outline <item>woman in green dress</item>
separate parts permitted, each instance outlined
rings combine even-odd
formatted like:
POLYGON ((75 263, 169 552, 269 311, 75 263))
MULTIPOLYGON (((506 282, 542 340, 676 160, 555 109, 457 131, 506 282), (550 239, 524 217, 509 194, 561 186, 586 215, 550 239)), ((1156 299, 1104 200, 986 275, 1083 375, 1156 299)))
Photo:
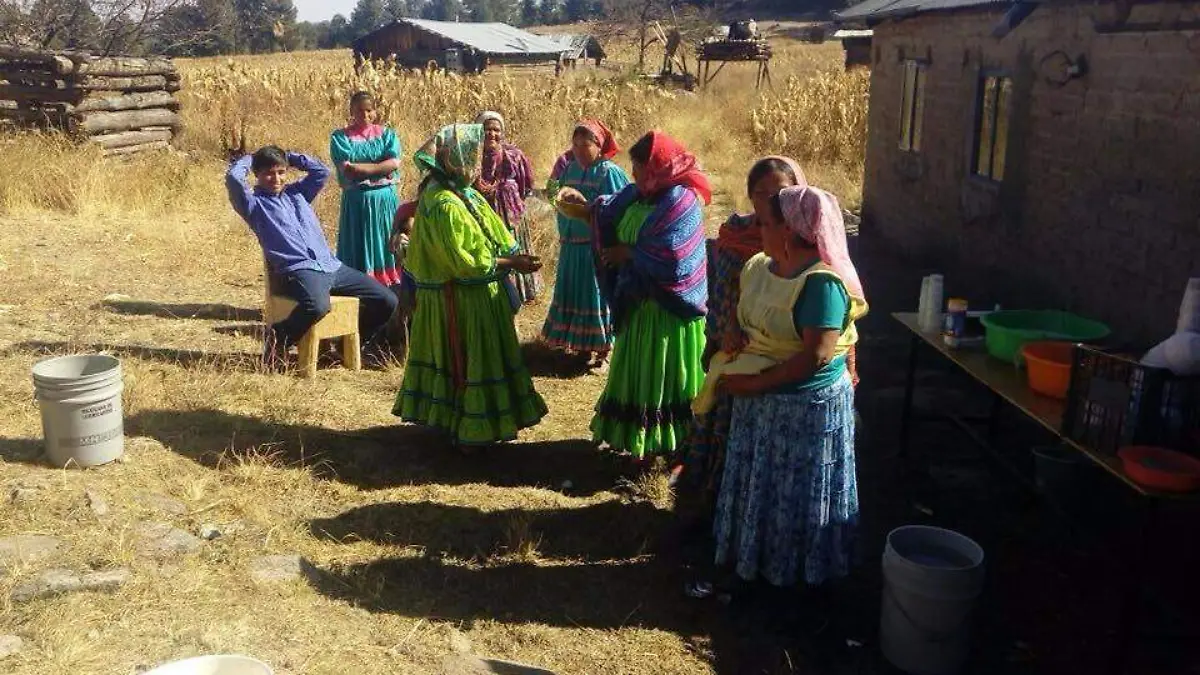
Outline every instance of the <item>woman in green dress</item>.
POLYGON ((612 310, 616 339, 607 384, 597 405, 591 428, 595 440, 639 460, 673 454, 685 439, 693 419, 690 404, 704 380, 701 361, 705 345, 704 324, 707 300, 706 254, 702 205, 711 201, 711 189, 694 156, 666 134, 652 130, 630 149, 635 183, 613 196, 600 198, 594 206, 596 249, 604 269, 599 274, 600 287, 612 310))
POLYGON ((401 147, 395 131, 376 123, 375 101, 370 93, 359 91, 352 96, 350 102, 350 122, 345 128, 335 131, 331 136, 330 154, 337 171, 342 193, 337 248, 338 258, 345 264, 364 273, 388 287, 400 285, 401 279, 394 253, 390 250, 389 241, 394 216, 399 205, 398 192, 401 147))
POLYGON ((483 126, 474 123, 445 126, 414 157, 419 168, 428 174, 419 198, 405 260, 418 292, 410 329, 409 356, 393 412, 404 421, 447 430, 456 445, 479 445, 516 439, 518 430, 536 425, 548 410, 542 398, 537 394, 523 359, 513 322, 515 302, 512 273, 530 274, 541 268, 538 258, 517 253, 517 244, 507 227, 481 194, 472 187, 480 172, 483 126))

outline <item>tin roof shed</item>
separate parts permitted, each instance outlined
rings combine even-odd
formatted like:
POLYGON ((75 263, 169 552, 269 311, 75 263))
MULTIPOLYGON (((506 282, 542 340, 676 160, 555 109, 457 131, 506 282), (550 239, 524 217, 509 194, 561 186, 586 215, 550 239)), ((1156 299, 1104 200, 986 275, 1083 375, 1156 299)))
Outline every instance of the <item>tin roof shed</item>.
POLYGON ((381 27, 355 41, 354 48, 356 52, 374 58, 383 58, 392 54, 403 59, 408 52, 422 52, 458 48, 471 49, 485 56, 514 61, 537 61, 556 60, 565 50, 559 42, 500 23, 463 23, 404 18, 381 27))

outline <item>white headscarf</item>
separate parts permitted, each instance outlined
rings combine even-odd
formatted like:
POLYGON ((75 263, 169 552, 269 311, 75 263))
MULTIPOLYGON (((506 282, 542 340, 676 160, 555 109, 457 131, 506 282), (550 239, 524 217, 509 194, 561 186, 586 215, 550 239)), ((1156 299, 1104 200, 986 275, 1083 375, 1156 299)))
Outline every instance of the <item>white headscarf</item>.
POLYGON ((494 120, 498 122, 503 133, 506 129, 506 124, 502 115, 497 112, 488 110, 480 113, 475 120, 476 124, 484 125, 486 122, 494 120))

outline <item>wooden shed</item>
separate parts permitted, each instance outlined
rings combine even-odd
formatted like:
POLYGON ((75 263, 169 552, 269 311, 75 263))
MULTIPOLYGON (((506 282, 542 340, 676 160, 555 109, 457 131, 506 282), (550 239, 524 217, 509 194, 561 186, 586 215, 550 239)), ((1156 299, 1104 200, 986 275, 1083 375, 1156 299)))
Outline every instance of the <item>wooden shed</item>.
POLYGON ((871 45, 872 43, 873 31, 869 29, 839 29, 831 36, 833 40, 837 40, 842 43, 845 55, 845 69, 849 70, 859 67, 870 68, 872 57, 871 45))
POLYGON ((608 57, 602 45, 595 36, 587 34, 558 34, 543 36, 558 43, 563 50, 563 61, 573 67, 578 61, 594 60, 596 66, 600 65, 603 59, 608 57))
POLYGON ((537 65, 558 63, 566 50, 559 42, 500 23, 472 23, 444 22, 405 18, 384 26, 355 41, 353 45, 356 63, 366 60, 393 60, 402 67, 423 68, 431 65, 457 72, 478 73, 492 65, 537 65))

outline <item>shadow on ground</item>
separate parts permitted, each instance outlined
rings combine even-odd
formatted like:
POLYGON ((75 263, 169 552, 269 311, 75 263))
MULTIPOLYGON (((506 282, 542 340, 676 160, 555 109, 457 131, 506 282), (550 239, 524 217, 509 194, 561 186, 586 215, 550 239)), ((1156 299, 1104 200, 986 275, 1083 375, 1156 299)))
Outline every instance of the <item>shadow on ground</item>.
POLYGON ((371 489, 405 484, 431 484, 454 485, 478 483, 502 487, 540 487, 558 490, 566 480, 572 481, 571 495, 589 495, 611 488, 618 477, 617 465, 587 441, 569 440, 502 444, 479 449, 469 457, 450 447, 447 436, 428 428, 399 424, 352 431, 338 431, 316 426, 273 423, 256 418, 210 409, 181 411, 165 409, 142 411, 126 420, 127 434, 154 438, 175 452, 207 466, 216 466, 236 453, 265 452, 279 465, 307 467, 321 477, 371 489))
POLYGON ((4 351, 2 355, 29 354, 50 356, 71 354, 80 352, 109 353, 121 358, 129 358, 175 365, 186 368, 204 368, 230 372, 257 372, 262 369, 259 355, 246 352, 214 352, 167 347, 158 347, 139 345, 122 345, 106 343, 78 344, 65 342, 27 341, 13 345, 4 351))
POLYGON ((99 306, 111 312, 124 315, 148 316, 171 319, 187 319, 229 321, 262 321, 262 313, 260 309, 246 308, 217 303, 200 303, 178 304, 151 301, 131 300, 103 300, 99 306))
POLYGON ((0 462, 11 462, 27 464, 45 464, 42 440, 37 439, 17 438, 6 438, 0 437, 0 462))
POLYGON ((427 556, 438 555, 461 559, 481 560, 492 556, 524 552, 556 559, 598 562, 636 558, 656 550, 656 540, 671 519, 671 514, 647 502, 626 503, 611 500, 580 508, 543 510, 509 509, 487 512, 474 508, 427 502, 374 504, 353 509, 332 518, 311 520, 309 526, 314 536, 343 541, 363 540, 394 546, 423 548, 427 556))
POLYGON ((569 355, 562 351, 554 349, 539 341, 522 343, 521 347, 524 361, 531 374, 535 377, 548 377, 568 379, 585 375, 590 372, 586 358, 574 355, 569 355))

